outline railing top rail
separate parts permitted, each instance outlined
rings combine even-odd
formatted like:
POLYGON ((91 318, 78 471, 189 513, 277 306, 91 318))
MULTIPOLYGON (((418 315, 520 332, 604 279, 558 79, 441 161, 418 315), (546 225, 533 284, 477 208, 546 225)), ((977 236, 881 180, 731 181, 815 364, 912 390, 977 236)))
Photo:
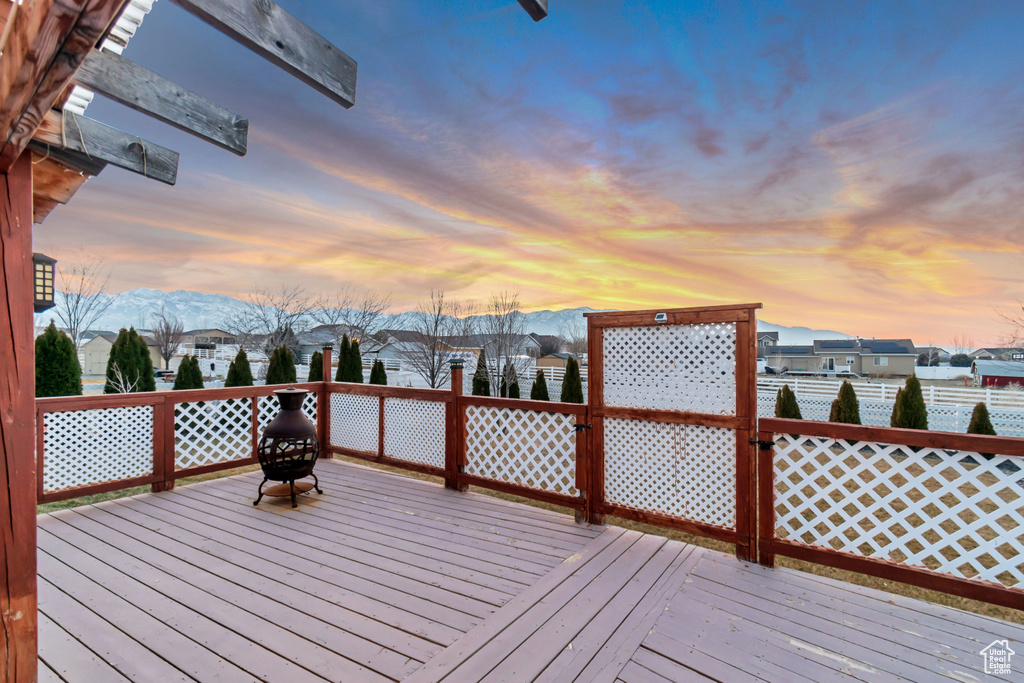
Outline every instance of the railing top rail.
POLYGON ((454 399, 451 391, 446 389, 431 389, 337 382, 327 382, 328 391, 333 394, 346 394, 422 400, 427 401, 450 402, 454 399))
POLYGON ((885 427, 879 427, 778 418, 761 418, 759 422, 759 430, 765 432, 794 434, 851 441, 866 441, 906 445, 912 447, 967 451, 1014 456, 1024 456, 1024 439, 1019 438, 885 427))
POLYGON ((681 309, 667 309, 663 311, 615 312, 589 313, 585 314, 591 327, 596 328, 646 326, 680 325, 723 322, 745 322, 750 320, 754 310, 761 307, 760 303, 747 305, 681 309), (665 320, 655 321, 655 314, 665 314, 665 320))
POLYGON ((587 410, 587 404, 567 403, 552 401, 536 401, 532 400, 464 395, 459 398, 459 402, 464 405, 485 407, 502 408, 513 410, 524 410, 538 412, 579 415, 585 415, 587 410))
POLYGON ((324 388, 321 382, 302 383, 188 390, 108 394, 90 394, 78 396, 45 397, 36 399, 37 408, 43 412, 52 412, 163 404, 168 403, 176 403, 270 396, 278 389, 293 387, 314 391, 320 391, 324 388))

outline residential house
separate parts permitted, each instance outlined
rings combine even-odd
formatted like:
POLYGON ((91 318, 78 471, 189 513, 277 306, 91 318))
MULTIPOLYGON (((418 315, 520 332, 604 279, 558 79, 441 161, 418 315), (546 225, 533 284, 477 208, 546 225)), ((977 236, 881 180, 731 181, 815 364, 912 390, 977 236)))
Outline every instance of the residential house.
POLYGON ((967 355, 973 360, 1024 361, 1024 349, 1020 348, 980 348, 967 355))
POLYGON ((766 331, 757 333, 757 357, 761 359, 765 358, 765 350, 773 347, 777 347, 779 342, 779 331, 766 331))
POLYGON ((214 349, 221 345, 233 345, 237 343, 235 335, 222 329, 212 328, 187 330, 182 334, 181 345, 191 352, 198 349, 214 349))
POLYGON ((817 372, 820 368, 820 360, 814 355, 814 346, 794 345, 778 345, 765 348, 764 357, 766 361, 766 366, 778 374, 785 372, 817 372))
POLYGON ((842 340, 815 340, 811 346, 777 346, 764 348, 764 357, 767 366, 778 372, 785 371, 828 375, 889 376, 908 376, 915 371, 918 351, 910 339, 846 339, 842 340))
POLYGON ((948 363, 952 355, 944 348, 936 346, 917 346, 919 364, 924 364, 924 361, 930 359, 933 365, 948 363))
POLYGON ((573 358, 572 354, 565 352, 559 352, 542 356, 537 359, 536 364, 536 368, 545 368, 549 367, 565 369, 568 359, 573 358))
MULTIPOLYGON (((111 348, 119 335, 114 333, 100 333, 82 345, 83 365, 83 375, 106 375, 107 365, 111 348)), ((142 336, 148 348, 151 360, 155 369, 164 368, 164 362, 159 348, 151 337, 142 336)))
POLYGON ((530 333, 528 336, 532 338, 537 344, 538 356, 544 353, 557 353, 562 351, 565 346, 565 340, 556 335, 542 335, 535 333, 530 333))

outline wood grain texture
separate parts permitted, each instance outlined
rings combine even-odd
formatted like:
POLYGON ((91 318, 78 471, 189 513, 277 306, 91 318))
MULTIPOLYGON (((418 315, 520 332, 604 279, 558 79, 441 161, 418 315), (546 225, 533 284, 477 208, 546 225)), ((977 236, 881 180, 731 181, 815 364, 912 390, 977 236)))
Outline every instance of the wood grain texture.
POLYGON ((0 627, 0 679, 19 683, 35 680, 37 669, 36 525, 35 514, 37 481, 35 463, 34 353, 32 311, 33 294, 31 236, 32 216, 32 171, 30 154, 22 154, 6 174, 0 174, 0 263, 4 276, 0 291, 0 355, 4 360, 0 367, 0 627))
POLYGON ((349 108, 355 104, 357 65, 352 58, 270 0, 173 0, 175 3, 344 107, 349 108))
POLYGON ((74 82, 118 102, 241 156, 246 154, 249 120, 219 105, 112 52, 92 50, 74 76, 74 82))
POLYGON ((33 136, 36 141, 83 154, 169 185, 175 185, 179 157, 178 153, 86 117, 67 112, 62 114, 54 110, 47 113, 43 122, 33 136))
POLYGON ((0 144, 0 171, 9 169, 27 145, 45 116, 55 104, 79 66, 127 4, 128 0, 37 0, 24 4, 15 17, 0 66, 0 144))

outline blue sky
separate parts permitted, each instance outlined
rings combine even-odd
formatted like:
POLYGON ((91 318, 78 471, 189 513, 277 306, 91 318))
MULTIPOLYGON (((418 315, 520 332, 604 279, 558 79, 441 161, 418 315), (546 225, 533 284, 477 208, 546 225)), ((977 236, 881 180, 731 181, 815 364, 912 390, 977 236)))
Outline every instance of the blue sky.
POLYGON ((349 285, 390 291, 397 308, 411 308, 432 288, 477 301, 502 288, 517 287, 530 309, 578 306, 640 308, 762 301, 766 320, 879 336, 913 336, 918 343, 946 343, 957 333, 989 344, 1005 331, 996 318, 1021 298, 1024 230, 1024 6, 1016 3, 725 3, 550 1, 550 17, 535 25, 515 1, 320 3, 283 0, 282 5, 359 61, 356 107, 346 111, 168 2, 158 2, 125 56, 250 118, 250 152, 242 159, 98 97, 88 115, 182 152, 178 186, 169 188, 110 167, 35 230, 37 249, 69 258, 79 252, 105 255, 117 288, 195 289, 239 295, 254 285, 296 282, 314 292, 349 285))

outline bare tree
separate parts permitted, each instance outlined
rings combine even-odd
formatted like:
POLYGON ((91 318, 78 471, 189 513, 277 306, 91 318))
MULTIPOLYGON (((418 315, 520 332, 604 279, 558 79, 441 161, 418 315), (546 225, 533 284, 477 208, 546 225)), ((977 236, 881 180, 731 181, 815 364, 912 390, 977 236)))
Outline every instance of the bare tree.
POLYGON ((54 311, 62 327, 66 329, 75 347, 76 356, 79 352, 85 332, 94 326, 115 300, 115 295, 106 294, 110 277, 110 268, 105 266, 102 260, 84 256, 69 261, 59 262, 58 269, 58 290, 55 294, 55 304, 54 311))
POLYGON ((453 343, 467 332, 470 309, 467 305, 447 298, 443 290, 431 291, 430 299, 419 304, 416 311, 411 314, 409 324, 411 333, 410 338, 398 343, 402 359, 433 388, 438 388, 450 381, 450 362, 461 355, 453 343))
POLYGON ((248 351, 259 351, 269 356, 273 349, 283 344, 297 351, 297 335, 308 328, 315 305, 303 288, 285 286, 275 289, 254 286, 243 302, 243 307, 226 322, 227 330, 235 335, 237 343, 248 351))
POLYGON ((318 324, 330 326, 333 334, 335 347, 339 348, 341 339, 344 334, 363 340, 370 338, 379 332, 384 315, 390 306, 390 294, 369 290, 358 291, 349 286, 337 292, 322 295, 309 313, 318 324))
POLYGON ((117 363, 113 363, 111 367, 113 376, 109 378, 109 382, 115 393, 132 393, 136 392, 139 383, 138 379, 132 380, 128 378, 117 363))
POLYGON ((588 331, 585 319, 581 318, 574 318, 564 323, 559 331, 559 336, 564 340, 566 351, 580 358, 587 353, 588 343, 588 331))
POLYGON ((969 354, 975 350, 973 339, 966 334, 962 334, 958 335, 954 335, 951 341, 951 345, 950 349, 953 354, 969 354))
POLYGON ((524 378, 534 360, 527 355, 526 317, 521 311, 519 295, 514 289, 491 295, 486 312, 480 322, 480 334, 484 343, 489 364, 487 371, 491 386, 496 389, 501 386, 501 379, 504 374, 507 385, 511 383, 513 372, 518 379, 524 378))
POLYGON ((177 351, 184 336, 184 324, 179 318, 169 313, 162 307, 160 313, 156 317, 152 336, 161 356, 165 362, 165 369, 169 369, 169 362, 177 351))

